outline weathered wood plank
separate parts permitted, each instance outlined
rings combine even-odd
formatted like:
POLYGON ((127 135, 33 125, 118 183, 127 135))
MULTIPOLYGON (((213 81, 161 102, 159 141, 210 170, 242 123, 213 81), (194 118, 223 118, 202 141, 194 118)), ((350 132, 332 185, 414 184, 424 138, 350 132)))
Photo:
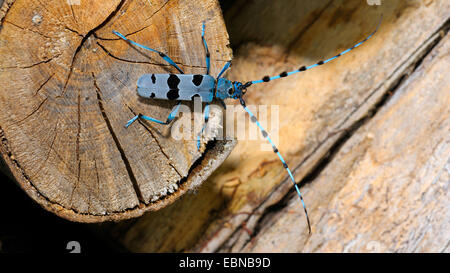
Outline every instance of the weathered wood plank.
MULTIPOLYGON (((349 139, 346 135, 360 121, 371 114, 372 110, 411 68, 433 43, 435 35, 447 19, 450 8, 446 1, 388 1, 377 8, 360 1, 237 1, 235 10, 232 6, 225 15, 232 42, 237 48, 230 79, 243 81, 260 79, 266 75, 294 69, 334 55, 362 39, 374 29, 383 12, 384 18, 379 31, 369 42, 341 58, 306 73, 250 88, 246 96, 247 104, 260 105, 279 105, 279 149, 295 173, 296 181, 310 182, 316 177, 310 173, 320 171, 320 163, 340 142, 349 139)), ((292 184, 286 177, 283 167, 272 152, 261 151, 261 141, 242 140, 230 156, 195 195, 188 195, 172 206, 160 211, 158 215, 148 215, 133 222, 109 227, 115 238, 131 251, 239 251, 247 245, 250 233, 257 227, 260 216, 273 210, 272 205, 283 206, 292 191, 292 184)), ((306 203, 314 212, 315 204, 321 202, 320 186, 314 186, 314 182, 303 187, 306 203)), ((307 234, 303 213, 298 200, 294 197, 296 237, 307 234)), ((321 228, 316 214, 313 218, 313 233, 318 233, 321 228)))
POLYGON ((450 241, 450 197, 448 189, 450 184, 450 78, 446 75, 450 64, 450 38, 448 34, 433 51, 429 53, 421 65, 400 86, 384 107, 347 141, 321 174, 308 187, 308 193, 319 197, 308 204, 317 230, 309 237, 299 233, 297 222, 300 215, 296 209, 295 198, 289 199, 289 204, 261 226, 260 233, 242 250, 259 252, 263 251, 348 252, 447 252, 450 241))
POLYGON ((178 141, 170 136, 171 127, 146 123, 136 124, 125 130, 124 124, 138 112, 165 120, 175 102, 139 100, 136 94, 136 81, 141 74, 151 71, 158 73, 175 72, 157 56, 138 51, 112 33, 113 28, 125 34, 130 38, 165 52, 188 73, 205 73, 205 52, 201 38, 201 23, 205 20, 209 30, 206 36, 212 54, 212 74, 216 75, 225 62, 231 59, 228 37, 219 5, 216 0, 190 1, 53 1, 49 2, 16 0, 3 2, 0 38, 0 82, 0 131, 2 144, 0 148, 3 158, 17 181, 28 194, 45 208, 72 221, 93 222, 122 219, 139 216, 145 211, 158 209, 172 202, 188 190, 200 184, 211 171, 221 163, 234 146, 232 141, 212 141, 208 149, 203 145, 201 151, 197 151, 195 140, 178 141))

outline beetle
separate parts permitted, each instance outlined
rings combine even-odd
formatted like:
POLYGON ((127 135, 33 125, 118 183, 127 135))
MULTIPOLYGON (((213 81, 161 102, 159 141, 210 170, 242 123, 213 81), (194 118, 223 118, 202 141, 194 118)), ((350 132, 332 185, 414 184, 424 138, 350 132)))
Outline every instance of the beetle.
POLYGON ((289 167, 265 129, 261 125, 255 116, 248 108, 243 97, 246 94, 247 88, 255 84, 268 82, 277 79, 282 78, 311 69, 329 62, 345 54, 359 46, 371 38, 377 31, 381 23, 382 17, 374 31, 364 39, 351 47, 328 59, 321 61, 309 66, 302 66, 295 70, 288 72, 283 72, 278 75, 272 76, 265 76, 259 80, 249 81, 244 83, 237 81, 231 81, 222 77, 226 70, 231 66, 231 62, 226 63, 216 78, 210 75, 210 54, 205 37, 205 24, 203 21, 201 38, 206 52, 206 74, 184 74, 183 70, 169 57, 166 54, 133 41, 117 31, 113 30, 114 34, 131 44, 158 54, 170 65, 180 72, 180 74, 145 74, 140 77, 137 82, 137 89, 138 95, 144 98, 170 100, 176 100, 178 103, 169 115, 166 121, 161 121, 145 115, 139 114, 131 119, 126 123, 125 127, 129 126, 138 119, 142 119, 166 125, 171 123, 174 119, 178 111, 181 101, 190 101, 196 97, 200 97, 202 101, 206 103, 204 113, 204 123, 201 131, 197 139, 197 149, 200 149, 200 138, 208 122, 209 116, 209 104, 216 99, 225 107, 224 99, 238 99, 243 108, 249 115, 252 122, 256 123, 264 138, 268 140, 272 147, 274 152, 279 158, 287 172, 301 201, 305 214, 309 231, 311 234, 311 226, 306 206, 298 186, 289 167))

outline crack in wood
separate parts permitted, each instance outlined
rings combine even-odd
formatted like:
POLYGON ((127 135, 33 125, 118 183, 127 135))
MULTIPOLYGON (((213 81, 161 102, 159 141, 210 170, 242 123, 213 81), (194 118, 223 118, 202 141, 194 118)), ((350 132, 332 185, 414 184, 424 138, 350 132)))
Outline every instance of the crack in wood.
MULTIPOLYGON (((123 36, 127 37, 138 33, 144 30, 153 25, 154 24, 149 24, 137 30, 132 32, 125 35, 123 36)), ((150 19, 164 7, 169 1, 167 1, 156 11, 150 16, 143 21, 147 21, 150 19)), ((98 38, 100 40, 110 41, 119 40, 122 38, 111 38, 95 37, 98 38)))
POLYGON ((145 204, 145 199, 144 199, 133 171, 131 165, 119 140, 117 136, 107 115, 103 105, 104 102, 101 95, 101 91, 97 83, 94 73, 92 73, 93 80, 94 82, 94 86, 96 90, 98 106, 99 106, 102 116, 113 139, 118 150, 121 156, 123 162, 126 168, 129 178, 132 183, 133 188, 137 197, 140 202, 145 204))
POLYGON ((58 54, 50 58, 39 62, 24 66, 16 66, 4 67, 0 67, 0 69, 26 69, 31 68, 38 65, 51 62, 53 59, 57 58, 62 54, 58 54))
POLYGON ((42 89, 52 78, 55 74, 54 72, 53 74, 48 77, 47 80, 44 81, 38 88, 35 92, 34 95, 35 97, 42 89))
POLYGON ((4 1, 2 6, 0 3, 0 9, 3 9, 4 6, 6 6, 4 15, 1 19, 0 17, 0 34, 3 28, 3 24, 7 16, 9 11, 10 11, 15 2, 14 0, 12 3, 9 3, 8 1, 4 1))
MULTIPOLYGON (((168 164, 171 166, 180 177, 181 178, 184 176, 178 171, 170 158, 166 153, 159 142, 159 141, 151 130, 139 119, 138 120, 138 121, 150 134, 155 141, 161 152, 166 158, 168 160, 168 164)), ((134 116, 136 116, 137 115, 131 107, 127 105, 127 106, 134 116)))
POLYGON ((33 110, 23 118, 18 121, 17 121, 13 123, 12 124, 16 125, 21 123, 30 117, 34 114, 42 107, 44 103, 48 101, 48 97, 46 97, 46 98, 42 100, 40 104, 33 110))
POLYGON ((149 20, 150 19, 155 15, 163 8, 168 4, 170 0, 168 0, 162 5, 161 6, 161 7, 152 14, 152 15, 145 19, 145 21, 149 20))
POLYGON ((77 19, 75 15, 74 8, 73 10, 73 5, 71 4, 69 4, 71 11, 73 17, 75 22, 77 23, 77 19))
POLYGON ((81 165, 80 154, 80 144, 81 124, 81 89, 78 89, 77 104, 77 124, 76 145, 76 161, 78 162, 77 175, 77 179, 71 193, 70 202, 69 201, 70 206, 73 206, 73 196, 80 182, 81 165))
POLYGON ((68 27, 66 26, 65 25, 65 29, 76 34, 77 35, 81 37, 85 37, 83 35, 76 30, 68 27))
POLYGON ((16 27, 22 30, 31 32, 39 35, 48 39, 53 39, 56 37, 51 37, 39 32, 35 30, 29 29, 25 27, 23 27, 10 21, 6 20, 5 19, 4 23, 7 23, 16 27))
POLYGON ((67 77, 61 94, 59 95, 60 97, 64 95, 67 89, 67 86, 73 72, 75 62, 79 52, 81 51, 81 49, 89 37, 90 37, 97 31, 103 27, 115 17, 116 15, 120 10, 125 2, 125 0, 121 0, 112 13, 102 22, 97 26, 89 31, 82 39, 79 45, 76 49, 74 54, 72 58, 71 64, 69 68, 69 72, 67 77))

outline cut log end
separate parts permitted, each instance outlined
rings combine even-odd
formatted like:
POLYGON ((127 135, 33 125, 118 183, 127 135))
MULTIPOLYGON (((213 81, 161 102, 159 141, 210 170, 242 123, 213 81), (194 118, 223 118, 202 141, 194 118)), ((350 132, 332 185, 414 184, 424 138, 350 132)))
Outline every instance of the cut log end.
POLYGON ((226 157, 234 146, 234 141, 205 141, 197 152, 196 140, 176 140, 170 136, 172 127, 144 122, 125 128, 126 121, 138 113, 165 120, 175 102, 141 100, 136 93, 136 81, 143 73, 178 73, 157 54, 133 47, 113 34, 112 30, 120 31, 129 38, 159 50, 171 57, 187 73, 206 73, 205 52, 201 38, 201 25, 204 20, 207 25, 206 36, 212 59, 212 74, 216 75, 225 62, 231 59, 231 50, 227 47, 229 43, 220 8, 214 0, 195 1, 104 1, 98 2, 76 1, 55 1, 45 6, 39 1, 16 0, 3 2, 0 35, 0 79, 3 84, 0 91, 0 116, 1 152, 7 167, 18 183, 30 196, 45 208, 67 219, 83 222, 97 222, 135 217, 148 210, 157 210, 171 203, 188 190, 200 184, 226 157))

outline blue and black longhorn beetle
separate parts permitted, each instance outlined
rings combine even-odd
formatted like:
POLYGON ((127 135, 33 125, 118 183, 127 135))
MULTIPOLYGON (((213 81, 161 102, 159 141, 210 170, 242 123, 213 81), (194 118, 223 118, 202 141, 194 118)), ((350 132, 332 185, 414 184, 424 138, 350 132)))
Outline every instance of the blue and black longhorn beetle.
POLYGON ((165 122, 140 114, 128 121, 125 127, 129 126, 135 121, 140 118, 146 120, 166 125, 173 121, 178 111, 181 101, 190 101, 199 96, 203 102, 206 102, 204 113, 204 124, 200 133, 197 139, 197 148, 200 149, 200 138, 205 128, 209 118, 209 104, 216 98, 225 109, 224 99, 239 99, 240 103, 249 115, 252 122, 256 123, 262 134, 270 143, 274 151, 280 159, 290 178, 301 201, 305 214, 310 234, 311 232, 310 221, 302 195, 296 183, 292 173, 287 164, 265 129, 261 125, 255 116, 247 107, 243 97, 250 86, 254 84, 262 83, 289 76, 296 73, 305 71, 329 62, 345 54, 364 43, 376 33, 381 22, 381 20, 374 32, 369 35, 365 39, 333 57, 309 66, 302 66, 295 70, 288 72, 283 72, 275 76, 264 76, 261 80, 249 81, 244 84, 237 81, 233 82, 225 78, 221 77, 227 69, 231 66, 231 62, 226 63, 216 78, 210 75, 210 55, 205 37, 205 24, 202 25, 202 41, 204 45, 206 53, 206 74, 185 74, 172 59, 162 52, 153 49, 130 40, 117 31, 113 31, 113 33, 131 44, 158 54, 169 64, 179 71, 182 74, 145 74, 140 77, 137 82, 137 89, 138 95, 144 98, 171 100, 175 100, 179 101, 165 122))

